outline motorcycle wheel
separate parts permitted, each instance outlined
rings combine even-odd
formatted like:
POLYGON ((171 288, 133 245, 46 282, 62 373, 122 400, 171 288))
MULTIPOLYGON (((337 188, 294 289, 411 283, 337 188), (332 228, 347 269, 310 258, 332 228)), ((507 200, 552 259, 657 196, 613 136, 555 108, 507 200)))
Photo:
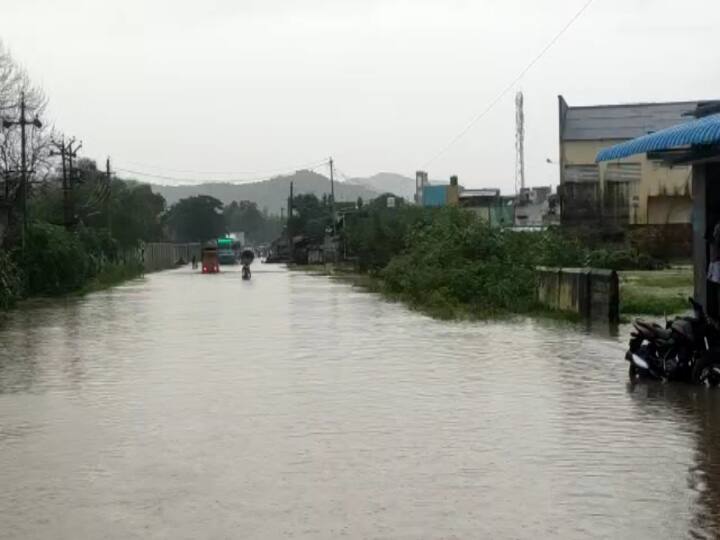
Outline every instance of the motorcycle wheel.
POLYGON ((695 363, 692 370, 692 377, 691 382, 694 384, 704 384, 707 382, 712 387, 717 386, 720 381, 711 371, 711 361, 705 358, 699 358, 695 363))
POLYGON ((628 373, 629 379, 633 382, 637 381, 640 377, 640 373, 637 367, 634 363, 630 362, 629 365, 628 373))

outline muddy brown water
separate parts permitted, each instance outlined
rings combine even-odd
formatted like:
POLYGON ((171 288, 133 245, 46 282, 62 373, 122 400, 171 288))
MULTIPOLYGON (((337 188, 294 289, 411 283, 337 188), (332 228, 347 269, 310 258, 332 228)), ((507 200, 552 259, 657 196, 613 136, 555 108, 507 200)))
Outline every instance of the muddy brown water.
POLYGON ((623 355, 626 327, 615 336, 563 322, 523 319, 486 323, 439 322, 330 279, 285 271, 282 267, 254 264, 252 281, 243 283, 236 268, 211 277, 184 269, 154 274, 111 290, 69 300, 32 302, 0 319, 0 538, 180 538, 714 538, 720 529, 720 391, 660 384, 628 385, 623 355))

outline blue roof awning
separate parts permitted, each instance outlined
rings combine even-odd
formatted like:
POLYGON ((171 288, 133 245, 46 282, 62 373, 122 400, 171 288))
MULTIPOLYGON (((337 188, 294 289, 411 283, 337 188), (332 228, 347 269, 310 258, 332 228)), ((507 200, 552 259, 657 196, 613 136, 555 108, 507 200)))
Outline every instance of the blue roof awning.
POLYGON ((596 157, 596 162, 606 161, 624 158, 632 155, 654 151, 667 150, 693 145, 708 145, 720 143, 720 113, 681 124, 630 140, 601 150, 596 157))

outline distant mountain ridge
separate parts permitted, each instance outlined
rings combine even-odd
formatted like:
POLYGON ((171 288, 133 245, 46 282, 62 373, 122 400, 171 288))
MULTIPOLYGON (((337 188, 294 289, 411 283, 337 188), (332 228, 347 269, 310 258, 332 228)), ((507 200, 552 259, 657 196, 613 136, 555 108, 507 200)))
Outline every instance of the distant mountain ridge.
POLYGON ((396 173, 392 173, 382 172, 368 178, 352 178, 347 180, 348 183, 364 186, 381 194, 389 192, 407 199, 412 200, 415 193, 415 180, 396 173))
MULTIPOLYGON (((181 199, 202 194, 214 197, 227 204, 233 201, 248 200, 255 202, 260 210, 266 210, 271 214, 279 215, 286 206, 292 181, 295 195, 311 193, 319 198, 330 193, 330 180, 325 176, 309 170, 301 170, 291 175, 281 176, 264 181, 242 184, 211 182, 194 185, 167 185, 151 184, 152 190, 165 198, 169 207, 181 199)), ((414 180, 393 173, 381 173, 369 178, 356 178, 341 182, 337 180, 334 185, 336 201, 355 201, 360 197, 367 201, 387 192, 406 198, 414 193, 414 180)))

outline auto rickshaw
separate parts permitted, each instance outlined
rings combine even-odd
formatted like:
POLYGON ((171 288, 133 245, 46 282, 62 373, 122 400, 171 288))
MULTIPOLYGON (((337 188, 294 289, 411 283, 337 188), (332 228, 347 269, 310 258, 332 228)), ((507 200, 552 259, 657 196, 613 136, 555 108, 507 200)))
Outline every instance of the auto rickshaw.
POLYGON ((216 247, 205 247, 202 251, 201 263, 202 265, 202 274, 213 273, 219 273, 219 266, 218 251, 216 247))

